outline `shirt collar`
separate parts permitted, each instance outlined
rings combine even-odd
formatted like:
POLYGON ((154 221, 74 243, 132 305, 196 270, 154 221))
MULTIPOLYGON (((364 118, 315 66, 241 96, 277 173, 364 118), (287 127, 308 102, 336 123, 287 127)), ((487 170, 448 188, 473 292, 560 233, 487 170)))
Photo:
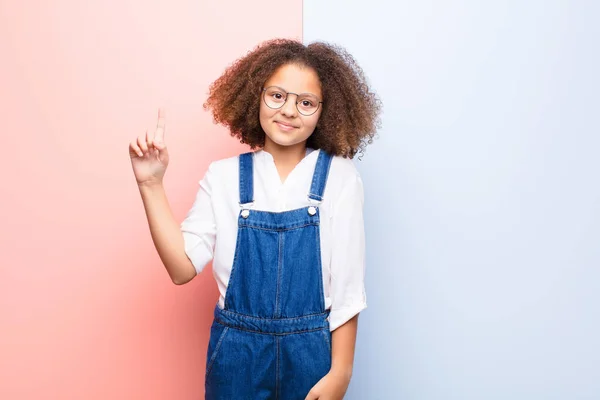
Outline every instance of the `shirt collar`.
MULTIPOLYGON (((272 155, 264 150, 263 148, 259 149, 259 150, 255 151, 255 157, 257 157, 263 160, 267 160, 272 161, 273 159, 272 155)), ((312 154, 314 152, 316 152, 316 150, 312 148, 308 147, 307 147, 305 155, 305 158, 312 154)))

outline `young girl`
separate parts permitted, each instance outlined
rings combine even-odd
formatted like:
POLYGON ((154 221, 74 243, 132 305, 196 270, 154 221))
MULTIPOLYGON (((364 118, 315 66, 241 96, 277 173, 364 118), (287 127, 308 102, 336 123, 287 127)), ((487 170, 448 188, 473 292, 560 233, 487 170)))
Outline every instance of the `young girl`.
POLYGON ((204 108, 212 111, 215 121, 229 127, 231 134, 255 151, 211 163, 202 181, 195 201, 182 224, 178 225, 171 212, 162 183, 169 158, 164 140, 165 118, 160 110, 155 133, 141 136, 129 146, 132 165, 142 198, 154 243, 172 281, 177 285, 188 282, 213 260, 213 272, 220 294, 214 313, 207 353, 205 383, 206 399, 343 399, 352 373, 358 313, 366 307, 364 284, 365 245, 363 219, 363 188, 361 179, 351 159, 373 140, 379 121, 380 101, 369 89, 362 71, 351 56, 341 48, 323 43, 307 45, 289 40, 267 41, 233 64, 212 85, 204 108))

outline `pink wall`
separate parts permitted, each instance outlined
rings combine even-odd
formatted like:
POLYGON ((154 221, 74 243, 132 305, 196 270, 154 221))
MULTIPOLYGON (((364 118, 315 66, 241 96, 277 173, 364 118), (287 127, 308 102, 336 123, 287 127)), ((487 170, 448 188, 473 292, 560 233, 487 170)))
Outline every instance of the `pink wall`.
POLYGON ((170 281, 153 247, 127 154, 128 142, 155 124, 157 107, 164 106, 167 112, 167 141, 172 159, 166 177, 166 186, 175 215, 181 220, 193 201, 198 182, 211 160, 235 154, 243 149, 201 109, 209 83, 231 62, 266 38, 278 37, 301 38, 302 1, 251 1, 220 2, 171 0, 156 1, 84 2, 71 0, 24 2, 0 0, 0 102, 2 157, 0 253, 0 399, 197 399, 203 395, 204 363, 211 313, 218 294, 209 269, 189 284, 177 288, 170 281))

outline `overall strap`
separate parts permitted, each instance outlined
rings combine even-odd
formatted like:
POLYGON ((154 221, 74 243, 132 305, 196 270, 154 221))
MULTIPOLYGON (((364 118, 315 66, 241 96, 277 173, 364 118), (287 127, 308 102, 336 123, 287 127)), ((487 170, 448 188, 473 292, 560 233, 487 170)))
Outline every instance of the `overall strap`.
POLYGON ((323 195, 326 185, 329 171, 333 156, 321 149, 319 153, 313 176, 311 187, 308 197, 312 200, 319 202, 323 200, 323 195))
POLYGON ((254 201, 253 184, 253 152, 250 152, 239 155, 239 185, 240 201, 240 205, 251 203, 254 201))

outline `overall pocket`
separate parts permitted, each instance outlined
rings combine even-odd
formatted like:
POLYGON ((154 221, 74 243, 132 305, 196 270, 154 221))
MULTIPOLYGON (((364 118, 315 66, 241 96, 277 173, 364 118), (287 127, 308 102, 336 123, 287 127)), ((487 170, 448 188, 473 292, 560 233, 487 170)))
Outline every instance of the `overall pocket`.
POLYGON ((331 354, 331 333, 329 329, 325 329, 321 331, 323 334, 325 338, 326 343, 329 351, 331 354))
POLYGON ((211 329, 208 347, 207 351, 206 366, 205 378, 208 377, 212 369, 212 367, 217 356, 222 343, 227 333, 230 328, 222 325, 215 321, 213 321, 211 329))

